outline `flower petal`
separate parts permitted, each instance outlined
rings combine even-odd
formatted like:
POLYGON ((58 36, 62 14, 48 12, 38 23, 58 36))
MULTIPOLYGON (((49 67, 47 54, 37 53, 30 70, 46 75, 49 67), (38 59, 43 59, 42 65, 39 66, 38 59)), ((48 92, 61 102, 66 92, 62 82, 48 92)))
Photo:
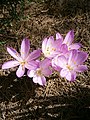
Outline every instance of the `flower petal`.
POLYGON ((18 77, 22 77, 24 75, 25 71, 25 67, 20 65, 17 71, 16 70, 16 74, 18 77))
POLYGON ((26 60, 27 61, 31 61, 37 59, 39 56, 40 58, 41 52, 41 50, 39 49, 37 50, 35 50, 31 53, 29 55, 26 60))
POLYGON ((52 46, 54 42, 54 37, 52 36, 50 36, 47 42, 47 46, 45 47, 52 46))
POLYGON ((51 64, 52 62, 52 68, 55 70, 60 71, 62 69, 60 67, 55 64, 59 63, 57 61, 57 56, 53 58, 51 64))
POLYGON ((46 58, 47 59, 45 59, 40 62, 39 61, 39 66, 44 69, 47 68, 51 65, 51 60, 46 58))
POLYGON ((69 50, 74 49, 78 49, 82 46, 81 45, 80 43, 73 43, 75 44, 71 44, 69 47, 69 50))
POLYGON ((86 70, 87 70, 87 66, 85 65, 80 65, 74 70, 78 72, 82 72, 86 70))
POLYGON ((7 50, 9 54, 17 60, 19 60, 17 61, 21 60, 20 54, 14 49, 10 47, 7 47, 7 50))
POLYGON ((27 75, 30 77, 34 77, 35 73, 35 70, 28 70, 27 75))
POLYGON ((66 69, 62 69, 60 72, 61 77, 65 77, 68 81, 74 81, 76 77, 76 72, 71 71, 71 72, 66 69))
POLYGON ((68 73, 68 70, 66 69, 62 69, 60 72, 61 77, 66 77, 68 73))
POLYGON ((74 66, 73 65, 75 66, 77 62, 78 51, 76 50, 71 50, 70 52, 69 50, 69 54, 68 65, 74 66))
POLYGON ((46 84, 46 79, 43 75, 42 77, 40 76, 37 76, 33 77, 33 82, 36 83, 37 83, 43 86, 44 85, 46 84))
POLYGON ((66 44, 62 44, 60 48, 60 53, 62 54, 66 54, 64 53, 68 52, 68 48, 66 44))
POLYGON ((46 79, 43 75, 41 78, 41 81, 39 77, 38 82, 38 83, 43 86, 44 85, 46 84, 46 79))
POLYGON ((44 76, 48 76, 52 74, 52 70, 49 69, 51 68, 45 68, 47 69, 42 69, 42 74, 44 74, 44 76))
POLYGON ((24 59, 27 57, 30 49, 30 43, 28 39, 26 38, 24 39, 23 40, 21 44, 21 57, 24 59))
POLYGON ((83 64, 81 63, 85 62, 86 58, 87 60, 88 54, 85 52, 80 52, 82 51, 78 52, 78 55, 76 60, 77 64, 78 65, 83 64))
POLYGON ((67 76, 66 74, 66 79, 69 81, 74 81, 76 78, 76 72, 71 72, 73 71, 70 72, 69 70, 67 76))
POLYGON ((46 49, 48 39, 46 38, 45 38, 42 43, 42 50, 43 54, 46 49))
POLYGON ((63 40, 63 37, 59 34, 61 33, 56 33, 56 40, 60 39, 62 43, 63 40))
POLYGON ((2 69, 6 69, 18 66, 19 64, 19 62, 17 61, 7 61, 9 62, 5 62, 2 66, 2 69))
POLYGON ((74 31, 72 30, 68 32, 63 42, 64 43, 68 45, 68 46, 71 45, 72 41, 73 43, 74 37, 74 31))
POLYGON ((62 68, 66 68, 67 60, 65 57, 66 56, 61 55, 63 56, 58 57, 57 60, 58 64, 57 62, 56 65, 62 68))
POLYGON ((37 68, 38 66, 38 62, 34 61, 31 61, 25 64, 25 68, 30 69, 28 70, 33 70, 37 68))

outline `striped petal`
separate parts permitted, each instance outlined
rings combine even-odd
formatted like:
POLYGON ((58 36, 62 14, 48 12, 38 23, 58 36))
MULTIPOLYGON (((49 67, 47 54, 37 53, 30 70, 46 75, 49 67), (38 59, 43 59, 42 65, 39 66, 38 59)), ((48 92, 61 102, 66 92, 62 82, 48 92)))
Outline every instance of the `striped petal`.
POLYGON ((14 49, 10 47, 7 47, 7 50, 9 54, 17 60, 20 61, 21 59, 20 54, 14 49))
POLYGON ((23 40, 21 44, 21 57, 24 59, 28 56, 30 48, 30 43, 28 39, 26 38, 24 39, 23 40))
POLYGON ((37 50, 35 50, 31 53, 29 55, 26 60, 27 61, 31 61, 37 59, 39 56, 40 58, 41 52, 41 50, 39 49, 37 50))

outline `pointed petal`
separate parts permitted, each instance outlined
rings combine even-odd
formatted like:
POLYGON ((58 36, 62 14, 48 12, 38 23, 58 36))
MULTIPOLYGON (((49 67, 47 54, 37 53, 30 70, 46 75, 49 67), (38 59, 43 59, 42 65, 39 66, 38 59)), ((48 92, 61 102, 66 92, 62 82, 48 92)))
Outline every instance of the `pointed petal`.
POLYGON ((48 40, 47 47, 50 46, 52 46, 54 42, 54 37, 52 36, 50 36, 48 40))
POLYGON ((77 43, 75 43, 69 46, 69 50, 74 49, 79 49, 81 46, 81 44, 77 43))
POLYGON ((24 59, 28 56, 30 48, 30 43, 28 39, 26 38, 24 39, 23 40, 21 44, 21 57, 24 59))
POLYGON ((77 61, 76 59, 77 65, 83 64, 81 63, 85 62, 86 58, 87 60, 88 54, 85 52, 80 52, 82 51, 78 52, 77 61))
POLYGON ((35 70, 28 70, 27 75, 30 77, 34 77, 35 73, 35 70))
POLYGON ((26 60, 29 61, 31 61, 37 59, 39 56, 40 58, 41 52, 41 50, 39 49, 37 50, 35 50, 31 53, 29 55, 26 60))
POLYGON ((74 31, 72 30, 68 32, 65 38, 63 43, 67 44, 68 46, 71 45, 72 41, 73 43, 74 37, 74 31))
POLYGON ((2 66, 2 69, 6 69, 18 66, 19 64, 19 62, 17 61, 7 61, 9 62, 5 62, 2 66))
POLYGON ((17 60, 19 60, 17 61, 21 60, 20 54, 14 49, 10 47, 7 47, 7 50, 9 54, 17 60))
POLYGON ((42 50, 43 54, 46 49, 48 39, 46 38, 45 38, 42 43, 42 50))
POLYGON ((75 65, 77 61, 78 51, 76 50, 71 50, 70 52, 69 50, 69 55, 68 64, 71 65, 75 65))
POLYGON ((38 66, 38 62, 34 61, 31 61, 25 64, 25 68, 30 69, 28 70, 33 70, 37 68, 38 66))
POLYGON ((80 65, 74 70, 78 72, 82 72, 86 70, 87 70, 87 66, 85 65, 80 65))
POLYGON ((25 67, 20 65, 17 71, 16 70, 16 74, 18 77, 22 77, 24 75, 25 71, 25 67))
POLYGON ((63 40, 63 37, 59 34, 61 33, 56 33, 56 40, 60 39, 62 43, 63 40))

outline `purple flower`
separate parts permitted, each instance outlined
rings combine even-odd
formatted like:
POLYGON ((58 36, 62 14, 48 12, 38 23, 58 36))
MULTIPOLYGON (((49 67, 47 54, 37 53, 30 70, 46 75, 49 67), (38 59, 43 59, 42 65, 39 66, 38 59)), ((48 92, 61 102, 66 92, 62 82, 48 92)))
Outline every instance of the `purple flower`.
POLYGON ((6 69, 18 66, 19 64, 19 67, 17 71, 16 70, 16 74, 18 77, 22 77, 23 76, 25 72, 25 68, 29 69, 32 70, 30 69, 35 69, 37 65, 36 61, 33 61, 40 56, 41 52, 40 50, 34 50, 30 55, 29 53, 30 47, 30 43, 28 39, 23 39, 22 43, 21 44, 21 53, 20 51, 21 55, 14 49, 10 47, 7 47, 7 50, 10 55, 16 59, 17 60, 14 60, 6 62, 2 65, 2 69, 6 69))
POLYGON ((59 38, 63 40, 63 42, 62 44, 66 44, 68 46, 68 50, 77 49, 78 49, 82 46, 81 45, 80 43, 73 43, 74 37, 74 31, 72 30, 68 32, 64 40, 63 39, 61 35, 58 33, 58 38, 61 37, 59 38))
POLYGON ((32 70, 28 70, 28 75, 29 77, 33 77, 33 82, 36 83, 37 83, 43 86, 44 85, 46 84, 46 78, 44 78, 52 74, 52 70, 50 69, 50 65, 51 63, 49 59, 44 59, 46 60, 36 62, 38 63, 38 64, 36 69, 32 70))
POLYGON ((50 38, 45 38, 42 43, 42 51, 44 54, 44 56, 51 59, 52 58, 59 54, 60 51, 59 50, 61 46, 62 42, 62 40, 58 34, 57 32, 56 36, 56 40, 54 42, 54 37, 52 36, 48 37, 50 38))
POLYGON ((63 55, 57 58, 57 63, 56 63, 58 67, 61 67, 61 69, 60 73, 61 77, 65 77, 66 79, 70 81, 74 81, 76 77, 76 73, 78 72, 82 72, 86 70, 87 68, 87 66, 85 65, 83 65, 83 63, 87 58, 88 57, 87 53, 76 50, 73 50, 69 51, 69 57, 67 58, 64 56, 63 55))

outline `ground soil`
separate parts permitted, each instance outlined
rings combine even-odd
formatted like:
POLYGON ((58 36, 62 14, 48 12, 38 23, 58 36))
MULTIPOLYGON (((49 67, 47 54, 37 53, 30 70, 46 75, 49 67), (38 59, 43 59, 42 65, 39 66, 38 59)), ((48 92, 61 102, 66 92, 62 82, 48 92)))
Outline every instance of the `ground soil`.
MULTIPOLYGON (((31 79, 26 76, 24 76, 21 78, 17 78, 15 72, 17 68, 13 68, 8 70, 4 70, 0 69, 0 116, 0 120, 56 120, 54 119, 63 120, 89 120, 90 118, 90 56, 89 56, 85 64, 87 64, 88 68, 88 70, 83 73, 78 74, 78 75, 75 82, 69 82, 66 80, 60 77, 55 73, 47 79, 47 83, 46 86, 39 86, 38 84, 34 84, 31 79)), ((90 19, 89 12, 82 13, 78 14, 76 14, 72 17, 68 15, 63 17, 62 15, 55 16, 54 14, 49 14, 48 10, 44 3, 39 3, 31 2, 30 4, 26 4, 25 7, 23 16, 18 20, 14 19, 13 19, 8 26, 5 22, 1 24, 1 28, 2 32, 0 34, 0 68, 4 62, 12 59, 12 57, 8 54, 6 50, 6 46, 11 46, 18 50, 19 51, 20 44, 23 38, 25 37, 30 38, 31 44, 31 50, 36 49, 41 46, 43 38, 44 38, 51 35, 55 35, 57 33, 55 32, 60 32, 64 37, 68 31, 72 29, 74 30, 75 34, 75 42, 80 42, 82 45, 82 50, 87 52, 90 55, 90 19)), ((5 18, 1 15, 1 19, 5 18)))

